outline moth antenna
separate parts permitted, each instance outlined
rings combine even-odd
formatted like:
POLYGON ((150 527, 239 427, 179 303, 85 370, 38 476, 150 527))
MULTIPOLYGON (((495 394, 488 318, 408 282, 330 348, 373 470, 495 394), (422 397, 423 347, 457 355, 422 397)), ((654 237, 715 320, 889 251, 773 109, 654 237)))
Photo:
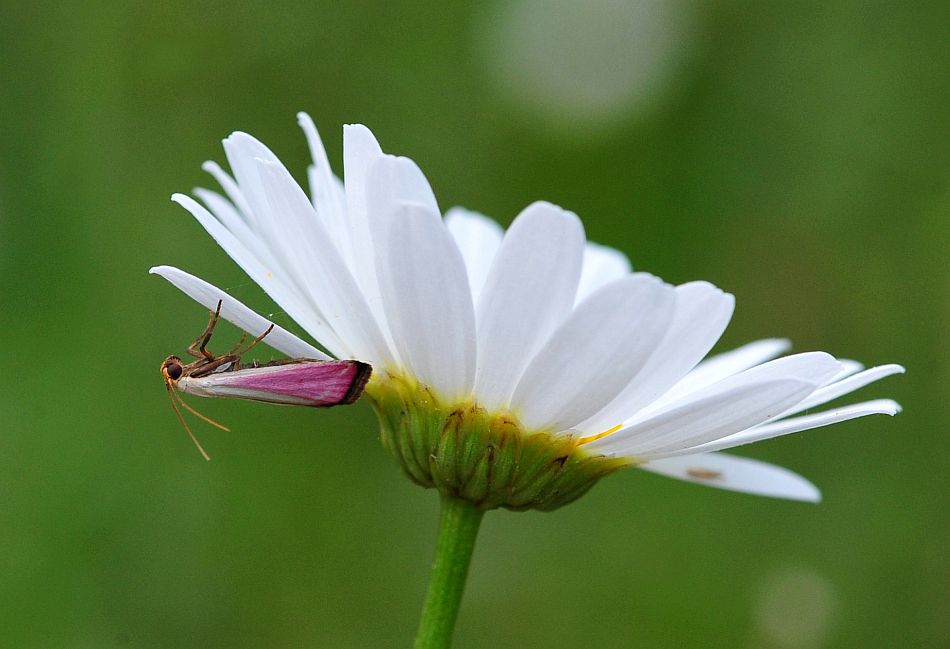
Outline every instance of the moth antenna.
MULTIPOLYGON (((174 394, 174 389, 170 383, 166 383, 166 388, 169 395, 169 398, 175 412, 181 424, 202 456, 207 461, 212 460, 190 429, 187 424, 175 400, 174 394)), ((182 405, 186 405, 183 401, 182 405)))
POLYGON ((200 412, 195 409, 186 402, 184 400, 176 390, 174 394, 181 406, 183 407, 192 414, 198 417, 208 423, 226 432, 231 432, 230 429, 200 412))

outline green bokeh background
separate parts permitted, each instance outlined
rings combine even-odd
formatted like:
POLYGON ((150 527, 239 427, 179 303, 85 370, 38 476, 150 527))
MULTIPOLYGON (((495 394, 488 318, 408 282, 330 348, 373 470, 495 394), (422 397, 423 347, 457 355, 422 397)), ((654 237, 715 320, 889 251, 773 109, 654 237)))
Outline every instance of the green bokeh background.
MULTIPOLYGON (((505 4, 349 3, 22 3, 0 0, 0 322, 6 356, 0 385, 0 642, 2 647, 407 647, 413 634, 434 542, 437 498, 406 481, 378 442, 375 418, 367 404, 320 412, 239 402, 200 403, 234 432, 194 425, 215 461, 203 463, 175 421, 157 373, 161 359, 182 349, 205 323, 206 312, 146 270, 159 262, 185 267, 266 313, 277 310, 168 195, 212 182, 199 169, 203 159, 225 160, 218 142, 233 129, 248 130, 270 145, 302 180, 308 152, 293 115, 304 109, 316 120, 339 173, 342 123, 367 123, 386 149, 418 160, 445 208, 458 203, 508 221, 527 203, 544 197, 583 216, 589 237, 627 251, 635 266, 676 282, 705 278, 736 294, 737 312, 719 350, 767 336, 789 336, 799 351, 817 348, 872 364, 902 362, 909 374, 866 389, 858 399, 891 396, 906 407, 898 418, 869 418, 758 445, 740 452, 792 467, 822 486, 826 502, 813 506, 710 490, 631 470, 607 479, 580 502, 553 514, 495 512, 486 518, 456 636, 459 647, 950 647, 950 443, 947 438, 950 299, 950 4, 711 2, 679 6, 686 17, 666 40, 678 54, 665 82, 604 117, 587 119, 503 82, 505 4)), ((569 33, 590 40, 584 21, 607 6, 570 15, 569 33)), ((589 81, 553 63, 567 93, 589 81)), ((623 49, 607 59, 622 69, 641 62, 623 49)))

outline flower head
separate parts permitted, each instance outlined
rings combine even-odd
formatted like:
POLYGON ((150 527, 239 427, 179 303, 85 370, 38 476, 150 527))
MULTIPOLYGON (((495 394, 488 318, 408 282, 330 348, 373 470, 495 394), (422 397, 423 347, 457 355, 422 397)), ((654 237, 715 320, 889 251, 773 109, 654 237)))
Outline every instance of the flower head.
MULTIPOLYGON (((803 500, 819 500, 818 489, 789 470, 717 451, 875 413, 896 414, 900 407, 891 400, 876 400, 809 414, 801 414, 904 368, 890 364, 866 370, 818 351, 776 358, 789 348, 786 340, 762 340, 703 361, 731 319, 735 298, 705 281, 672 286, 647 273, 633 273, 626 257, 614 249, 587 242, 578 216, 542 201, 526 207, 506 231, 484 216, 455 207, 443 216, 425 176, 411 159, 384 154, 369 129, 355 124, 344 128, 344 183, 333 175, 317 131, 307 115, 298 116, 312 152, 308 197, 273 153, 251 136, 237 132, 223 141, 232 176, 210 161, 205 166, 225 191, 194 190, 199 202, 182 194, 174 196, 259 286, 330 354, 276 326, 263 342, 293 357, 360 359, 375 366, 367 392, 380 416, 384 440, 412 479, 487 507, 553 508, 575 499, 603 475, 626 465, 726 489, 803 500)), ((254 334, 271 324, 223 291, 178 269, 165 266, 152 269, 208 308, 223 300, 221 316, 254 334)))

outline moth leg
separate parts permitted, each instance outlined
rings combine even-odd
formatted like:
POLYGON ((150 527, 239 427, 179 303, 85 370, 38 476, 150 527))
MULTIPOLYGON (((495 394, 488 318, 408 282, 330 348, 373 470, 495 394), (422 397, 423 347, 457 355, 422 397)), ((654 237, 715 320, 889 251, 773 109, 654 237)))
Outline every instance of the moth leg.
POLYGON ((187 350, 189 354, 198 358, 205 358, 212 361, 215 357, 206 347, 212 336, 213 331, 219 319, 223 301, 219 299, 215 311, 211 313, 208 325, 202 334, 194 340, 187 350))
MULTIPOLYGON (((264 339, 274 328, 275 324, 271 324, 261 335, 257 337, 246 347, 241 351, 235 354, 239 356, 247 352, 254 347, 264 339)), ((240 346, 240 342, 236 348, 240 346)), ((244 340, 243 336, 241 342, 244 340)), ((232 349, 232 354, 234 351, 232 349)))
MULTIPOLYGON (((238 369, 239 363, 239 357, 235 355, 227 355, 215 357, 207 361, 195 361, 201 364, 188 372, 187 376, 193 378, 198 378, 216 373, 223 366, 229 366, 224 371, 228 371, 238 369)), ((188 366, 189 370, 192 367, 188 366)))
POLYGON ((243 331, 241 336, 239 340, 225 355, 234 355, 237 351, 242 345, 247 338, 248 335, 246 331, 243 331))

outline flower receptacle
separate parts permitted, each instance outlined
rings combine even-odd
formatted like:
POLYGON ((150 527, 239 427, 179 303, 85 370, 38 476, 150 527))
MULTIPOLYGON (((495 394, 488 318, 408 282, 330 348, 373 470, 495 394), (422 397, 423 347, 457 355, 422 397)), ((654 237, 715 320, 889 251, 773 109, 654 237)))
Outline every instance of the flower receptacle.
POLYGON ((610 458, 588 452, 570 435, 524 431, 513 414, 504 412, 491 413, 470 400, 447 406, 428 389, 402 376, 381 374, 366 390, 380 420, 382 441, 411 480, 424 487, 432 487, 449 496, 465 500, 484 510, 502 507, 513 510, 554 510, 580 497, 599 479, 632 463, 626 458, 610 458))

